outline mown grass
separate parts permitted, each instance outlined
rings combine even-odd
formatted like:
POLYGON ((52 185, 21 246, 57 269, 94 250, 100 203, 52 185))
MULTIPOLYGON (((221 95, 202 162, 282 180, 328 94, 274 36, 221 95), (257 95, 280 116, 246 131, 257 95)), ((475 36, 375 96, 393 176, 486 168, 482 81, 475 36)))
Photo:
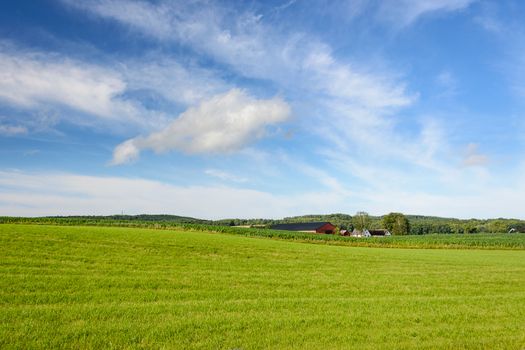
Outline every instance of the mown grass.
POLYGON ((191 232, 124 228, 0 225, 0 348, 94 348, 255 349, 349 349, 437 349, 524 349, 525 342, 525 251, 396 249, 347 247, 295 243, 281 240, 249 239, 240 236, 191 232))

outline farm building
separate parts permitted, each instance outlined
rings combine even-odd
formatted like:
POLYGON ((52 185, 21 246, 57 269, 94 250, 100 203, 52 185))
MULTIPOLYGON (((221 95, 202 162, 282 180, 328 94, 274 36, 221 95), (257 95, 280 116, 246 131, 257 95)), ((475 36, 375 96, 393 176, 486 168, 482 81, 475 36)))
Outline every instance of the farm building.
POLYGON ((392 234, 387 230, 382 229, 370 230, 366 229, 361 231, 356 229, 354 229, 350 235, 350 236, 355 237, 362 237, 381 236, 389 236, 392 234))
POLYGON ((278 224, 271 226, 271 229, 278 230, 285 230, 292 231, 305 232, 325 234, 333 234, 336 227, 328 222, 310 222, 308 223, 298 223, 278 224))
POLYGON ((390 236, 391 234, 388 230, 384 229, 377 229, 375 230, 368 230, 371 236, 390 236))
POLYGON ((525 225, 515 225, 507 232, 509 233, 525 233, 525 225))
POLYGON ((351 233, 350 236, 355 237, 369 237, 371 236, 368 230, 365 230, 367 229, 361 231, 361 230, 354 229, 351 233))

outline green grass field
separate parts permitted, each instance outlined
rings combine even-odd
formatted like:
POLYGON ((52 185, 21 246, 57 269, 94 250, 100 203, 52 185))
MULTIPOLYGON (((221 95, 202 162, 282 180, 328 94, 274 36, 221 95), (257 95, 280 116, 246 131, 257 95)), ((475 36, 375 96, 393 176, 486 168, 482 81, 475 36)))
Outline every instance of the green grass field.
POLYGON ((82 218, 44 218, 0 217, 0 224, 52 225, 65 226, 127 227, 132 228, 149 228, 165 230, 192 231, 208 232, 238 235, 250 237, 261 237, 300 242, 361 247, 412 248, 447 249, 494 249, 525 250, 525 233, 487 233, 465 234, 436 234, 414 235, 362 238, 325 234, 315 234, 300 232, 286 231, 258 228, 246 228, 189 223, 127 220, 117 220, 82 218))
POLYGON ((367 248, 298 243, 290 241, 207 233, 124 228, 0 225, 0 348, 76 348, 268 349, 382 349, 525 349, 525 250, 471 250, 367 248))

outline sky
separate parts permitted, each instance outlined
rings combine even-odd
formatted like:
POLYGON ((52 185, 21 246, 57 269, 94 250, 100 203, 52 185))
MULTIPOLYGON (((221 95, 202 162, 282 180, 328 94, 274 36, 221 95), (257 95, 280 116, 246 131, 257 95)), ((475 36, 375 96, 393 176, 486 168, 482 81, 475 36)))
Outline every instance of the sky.
POLYGON ((525 2, 517 0, 344 0, 338 1, 286 0, 272 1, 20 0, 0 2, 0 215, 19 216, 165 213, 210 219, 227 218, 280 218, 293 215, 367 212, 375 216, 393 212, 463 218, 525 218, 525 2))

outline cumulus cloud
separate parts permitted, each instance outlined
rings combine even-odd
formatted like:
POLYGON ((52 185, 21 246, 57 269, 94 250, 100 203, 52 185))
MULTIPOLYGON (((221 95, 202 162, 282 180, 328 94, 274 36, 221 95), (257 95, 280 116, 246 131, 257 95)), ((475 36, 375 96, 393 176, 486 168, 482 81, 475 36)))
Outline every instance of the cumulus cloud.
POLYGON ((175 150, 190 154, 209 153, 230 153, 241 149, 248 144, 264 136, 267 126, 286 121, 290 115, 290 106, 280 98, 276 97, 265 100, 255 99, 240 89, 232 89, 226 93, 217 95, 195 107, 189 108, 164 129, 144 137, 139 137, 128 140, 116 147, 112 164, 122 164, 136 159, 142 149, 151 149, 159 153, 175 150))
MULTIPOLYGON (((126 0, 100 0, 88 3, 66 1, 70 5, 104 18, 109 18, 148 36, 167 43, 174 42, 189 46, 194 50, 228 66, 236 73, 246 77, 272 81, 290 96, 296 96, 289 102, 301 105, 306 100, 322 111, 320 118, 304 118, 298 122, 308 124, 304 129, 315 133, 325 128, 363 138, 362 144, 378 137, 374 135, 391 133, 383 126, 391 124, 386 117, 400 108, 410 106, 417 98, 417 94, 408 93, 404 83, 400 81, 399 76, 362 62, 352 64, 337 57, 329 45, 309 35, 298 33, 284 35, 268 25, 259 14, 248 11, 239 13, 227 6, 216 6, 208 3, 204 6, 197 6, 193 3, 178 3, 162 1, 154 5, 126 0), (158 22, 152 23, 151 18, 157 18, 158 22)), ((306 116, 311 117, 311 109, 306 116)))
POLYGON ((484 166, 488 164, 489 160, 487 156, 479 152, 479 145, 474 143, 470 143, 466 148, 464 157, 462 162, 463 166, 469 167, 474 166, 484 166))
MULTIPOLYGON (((434 159, 443 153, 447 140, 435 141, 435 127, 431 132, 425 125, 417 132, 406 134, 398 124, 403 116, 397 112, 414 104, 419 94, 408 91, 401 75, 371 62, 354 62, 338 55, 326 42, 305 33, 284 33, 270 23, 269 19, 249 9, 244 11, 227 4, 158 1, 154 3, 125 0, 98 0, 90 2, 63 1, 100 18, 113 20, 136 32, 167 45, 186 46, 201 56, 218 63, 237 76, 269 81, 286 94, 288 102, 297 109, 302 118, 297 120, 297 131, 319 134, 319 142, 314 146, 329 156, 322 160, 333 164, 341 157, 359 165, 351 168, 351 176, 359 176, 367 166, 378 172, 388 173, 401 163, 434 169, 445 166, 434 159), (329 142, 325 135, 331 135, 329 142)), ((131 139, 120 145, 114 151, 113 164, 120 164, 137 159, 142 149, 150 149, 159 152, 174 150, 192 154, 201 153, 224 153, 240 149, 252 139, 260 137, 261 127, 228 136, 226 131, 208 129, 203 125, 213 125, 210 118, 203 119, 202 125, 183 117, 190 109, 162 131, 131 139)), ((468 7, 473 0, 402 0, 401 2, 389 1, 367 5, 380 12, 379 18, 398 20, 401 26, 408 25, 428 14, 460 11, 468 7)), ((177 91, 169 94, 181 96, 177 91)))

